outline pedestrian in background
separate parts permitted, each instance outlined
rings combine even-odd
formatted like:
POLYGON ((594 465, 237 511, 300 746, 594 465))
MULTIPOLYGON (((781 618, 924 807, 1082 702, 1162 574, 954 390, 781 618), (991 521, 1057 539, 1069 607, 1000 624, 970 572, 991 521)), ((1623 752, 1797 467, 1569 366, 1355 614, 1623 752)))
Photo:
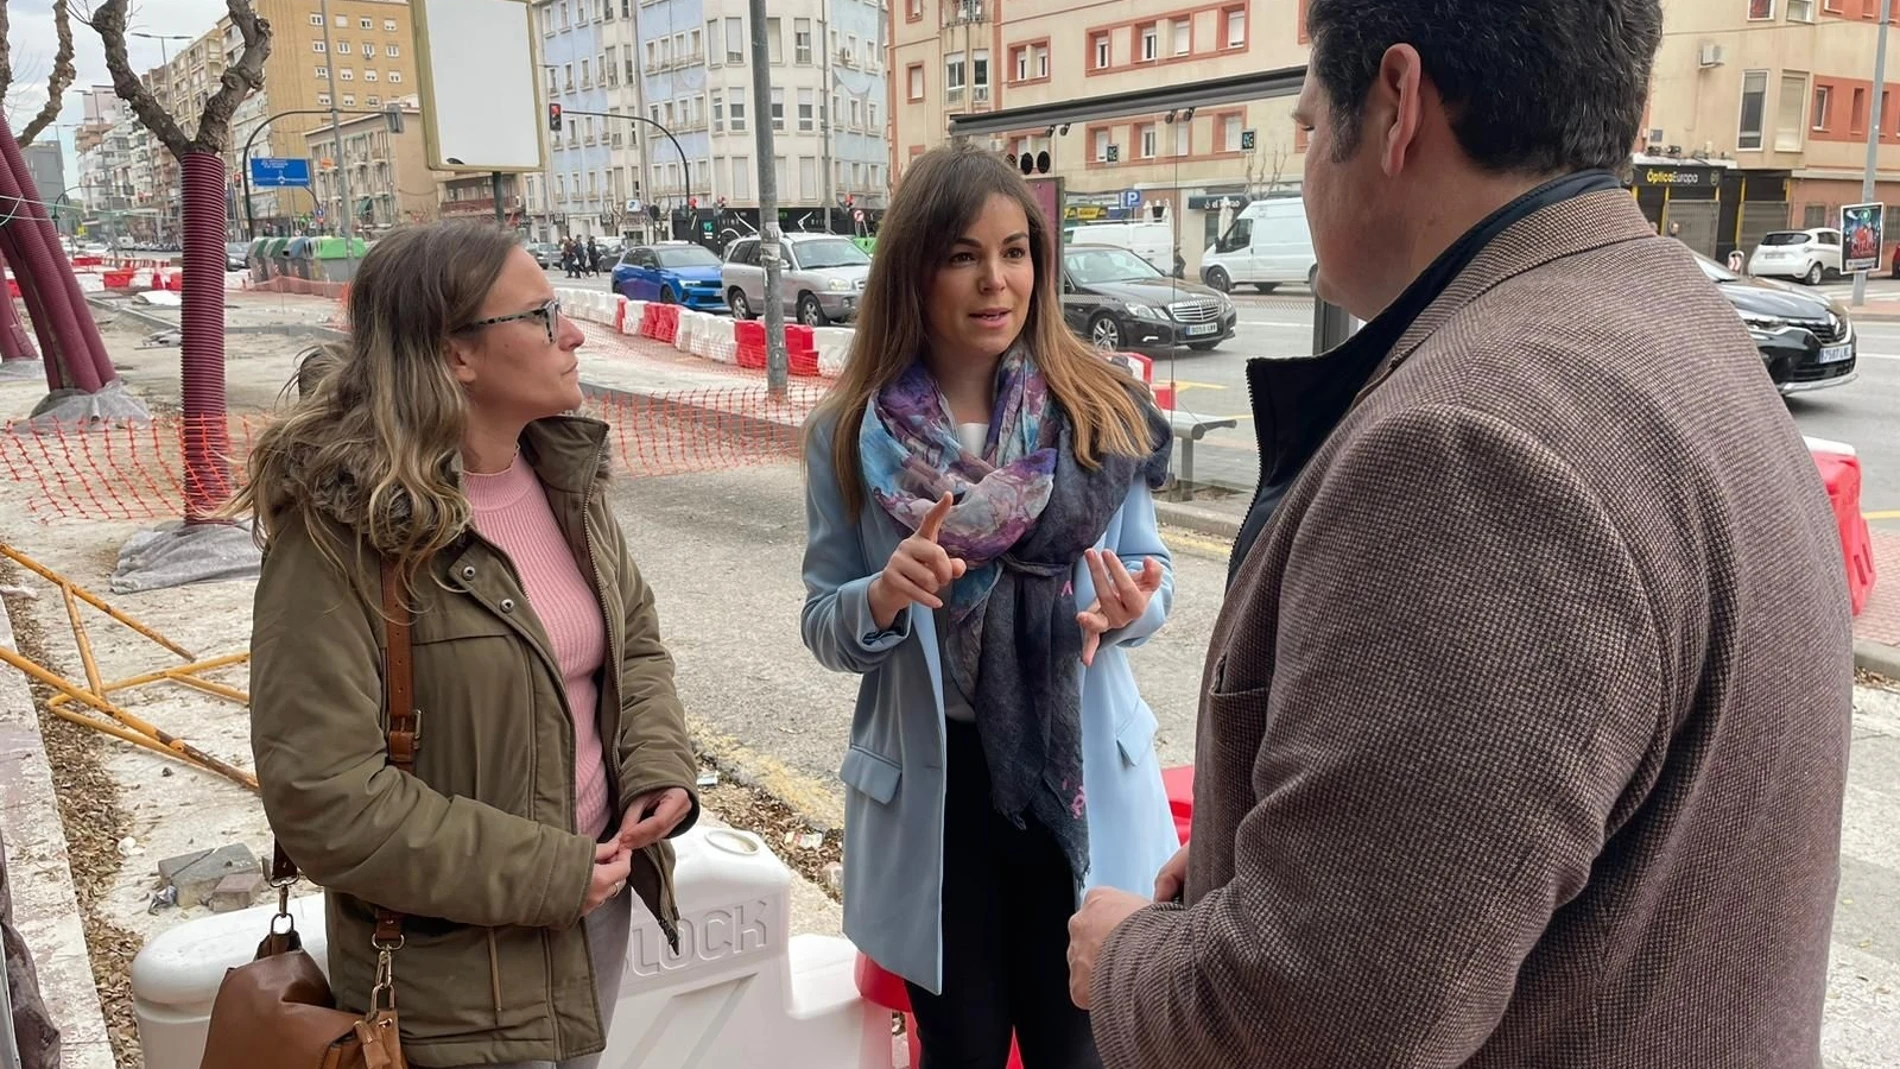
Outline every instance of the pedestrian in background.
POLYGON ((329 979, 343 1008, 361 1012, 370 1002, 377 906, 406 915, 393 970, 404 1052, 415 1065, 589 1069, 597 1063, 618 998, 635 898, 670 940, 677 939, 670 838, 695 822, 695 764, 654 604, 607 503, 604 423, 562 414, 581 407, 575 355, 582 332, 562 315, 546 275, 510 235, 479 223, 442 223, 392 233, 367 254, 350 293, 351 336, 303 376, 314 388, 260 437, 249 458, 250 479, 232 511, 252 511, 266 549, 252 633, 252 734, 263 805, 281 847, 326 894, 329 979), (384 747, 383 560, 413 618, 413 688, 419 727, 414 774, 394 768, 384 747))
POLYGON ((1198 729, 1192 845, 1157 883, 1158 903, 1097 891, 1074 923, 1073 993, 1091 1009, 1106 1064, 1117 1067, 1818 1067, 1854 677, 1842 549, 1815 464, 1745 329, 1682 243, 1658 235, 1621 183, 1639 134, 1664 21, 1658 0, 1311 0, 1311 66, 1293 118, 1310 136, 1304 185, 1321 297, 1366 323, 1350 341, 1311 361, 1258 361, 1249 369, 1265 477, 1234 549, 1234 571, 1210 648, 1198 729))
POLYGON ((824 666, 864 676, 841 775, 846 785, 844 900, 846 933, 875 961, 907 982, 928 1066, 1003 1069, 1014 1031, 1027 1069, 1097 1065, 1087 1018, 1066 996, 1066 926, 1082 885, 1145 888, 1178 844, 1152 744, 1155 719, 1138 692, 1125 653, 1161 628, 1172 600, 1171 559, 1157 532, 1151 493, 1167 476, 1171 434, 1142 387, 1067 330, 1061 312, 1052 232, 1022 177, 997 155, 971 147, 943 147, 914 159, 884 221, 850 356, 839 381, 808 427, 804 641, 824 666))

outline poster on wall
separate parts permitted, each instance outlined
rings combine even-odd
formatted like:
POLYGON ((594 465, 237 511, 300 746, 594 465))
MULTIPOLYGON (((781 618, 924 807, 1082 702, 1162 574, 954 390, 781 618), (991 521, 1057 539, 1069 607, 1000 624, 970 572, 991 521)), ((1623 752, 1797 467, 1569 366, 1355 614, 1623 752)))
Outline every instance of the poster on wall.
POLYGON ((1883 227, 1885 208, 1879 202, 1844 206, 1841 210, 1842 256, 1842 272, 1849 273, 1873 270, 1879 266, 1884 242, 1883 227))

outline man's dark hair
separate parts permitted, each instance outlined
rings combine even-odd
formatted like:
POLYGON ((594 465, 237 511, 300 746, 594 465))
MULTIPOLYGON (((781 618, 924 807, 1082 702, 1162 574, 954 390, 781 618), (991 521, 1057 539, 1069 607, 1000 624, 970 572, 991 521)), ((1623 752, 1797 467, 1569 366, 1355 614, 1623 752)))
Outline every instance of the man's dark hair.
POLYGON ((1356 150, 1364 101, 1386 51, 1395 44, 1410 44, 1420 53, 1425 73, 1446 105, 1459 146, 1479 167, 1494 173, 1550 174, 1597 168, 1626 171, 1639 131, 1662 26, 1660 0, 1311 0, 1307 24, 1313 41, 1309 70, 1329 99, 1337 156, 1356 150))

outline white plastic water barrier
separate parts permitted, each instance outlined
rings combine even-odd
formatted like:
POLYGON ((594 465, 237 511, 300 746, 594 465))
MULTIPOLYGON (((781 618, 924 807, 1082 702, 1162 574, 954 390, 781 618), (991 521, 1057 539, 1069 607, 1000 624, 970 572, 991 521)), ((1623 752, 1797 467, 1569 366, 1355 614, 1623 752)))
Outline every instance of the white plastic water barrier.
MULTIPOLYGON (((861 1000, 854 984, 855 948, 844 938, 790 935, 789 872, 756 835, 727 828, 697 828, 677 840, 676 886, 682 909, 679 954, 672 953, 656 923, 638 906, 602 1069, 891 1069, 890 1014, 861 1000)), ((146 945, 133 963, 130 981, 147 1069, 196 1069, 202 1058, 208 1015, 225 970, 250 960, 275 911, 274 904, 198 919, 164 932, 146 945)), ((326 966, 322 896, 309 894, 292 902, 296 924, 317 964, 326 966)))

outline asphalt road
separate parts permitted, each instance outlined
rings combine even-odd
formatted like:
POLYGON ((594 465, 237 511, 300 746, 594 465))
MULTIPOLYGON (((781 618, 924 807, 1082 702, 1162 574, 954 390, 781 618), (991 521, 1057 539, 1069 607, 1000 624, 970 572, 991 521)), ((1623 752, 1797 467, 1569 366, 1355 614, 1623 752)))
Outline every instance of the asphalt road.
MULTIPOLYGON (((1313 302, 1302 287, 1289 287, 1268 296, 1245 291, 1232 294, 1239 311, 1236 335, 1214 351, 1203 353, 1186 350, 1155 360, 1155 381, 1175 383, 1177 410, 1236 421, 1237 427, 1213 431, 1193 447, 1194 480, 1246 492, 1257 483, 1258 465, 1245 382, 1245 364, 1251 358, 1293 358, 1311 355, 1313 302)), ((1900 419, 1900 323, 1868 322, 1859 323, 1860 351, 1859 380, 1843 386, 1789 398, 1789 408, 1805 435, 1853 444, 1861 456, 1863 468, 1863 510, 1874 525, 1900 529, 1900 419)), ((1900 280, 1877 279, 1870 282, 1870 292, 1900 290, 1900 280)), ((607 289, 606 274, 577 282, 583 287, 607 289)), ((1831 296, 1838 287, 1824 287, 1831 296)))
MULTIPOLYGON (((1172 377, 1177 389, 1177 408, 1215 417, 1238 419, 1238 428, 1213 432, 1198 445, 1195 458, 1196 479, 1251 489, 1258 477, 1258 456, 1251 429, 1244 373, 1246 361, 1253 357, 1284 358, 1310 355, 1312 307, 1310 297, 1237 296, 1240 325, 1235 338, 1209 354, 1186 352, 1155 364, 1157 382, 1172 377)), ((1900 530, 1900 323, 1870 322, 1859 323, 1859 379, 1842 386, 1790 397, 1787 405, 1805 435, 1852 444, 1861 456, 1863 471, 1862 507, 1872 523, 1900 530)))

